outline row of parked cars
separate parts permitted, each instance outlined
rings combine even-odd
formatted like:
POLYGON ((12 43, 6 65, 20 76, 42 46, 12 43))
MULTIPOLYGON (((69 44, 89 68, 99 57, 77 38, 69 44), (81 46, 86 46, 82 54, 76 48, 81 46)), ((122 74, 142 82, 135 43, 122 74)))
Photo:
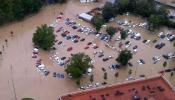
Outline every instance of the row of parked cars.
POLYGON ((162 39, 166 38, 167 40, 172 42, 173 41, 175 40, 175 35, 173 34, 161 32, 159 34, 158 32, 158 37, 160 37, 162 39))
POLYGON ((96 33, 96 31, 95 30, 81 25, 76 23, 76 22, 68 18, 66 19, 65 20, 65 24, 69 26, 70 27, 72 27, 72 29, 79 29, 76 31, 83 33, 87 35, 96 33))
POLYGON ((46 76, 51 72, 47 70, 46 69, 44 64, 36 64, 37 70, 43 74, 44 75, 46 76))
POLYGON ((170 59, 175 58, 175 53, 171 53, 170 51, 170 53, 162 55, 165 59, 170 59))

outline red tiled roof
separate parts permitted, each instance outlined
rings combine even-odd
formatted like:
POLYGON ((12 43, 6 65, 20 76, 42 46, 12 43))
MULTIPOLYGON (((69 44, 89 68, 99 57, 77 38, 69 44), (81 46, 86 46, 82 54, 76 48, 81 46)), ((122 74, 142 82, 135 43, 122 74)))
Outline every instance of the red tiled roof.
POLYGON ((65 95, 66 96, 61 96, 61 100, 134 100, 133 97, 136 96, 140 97, 140 100, 144 100, 144 96, 145 98, 146 96, 147 100, 175 100, 175 93, 170 86, 165 80, 163 77, 157 77, 149 79, 135 81, 133 82, 126 83, 118 85, 108 86, 107 87, 90 90, 84 91, 79 92, 65 95), (157 88, 160 86, 162 88, 157 88), (145 90, 144 88, 145 86, 145 90), (94 98, 96 99, 93 99, 94 98), (104 98, 106 99, 103 99, 104 98))

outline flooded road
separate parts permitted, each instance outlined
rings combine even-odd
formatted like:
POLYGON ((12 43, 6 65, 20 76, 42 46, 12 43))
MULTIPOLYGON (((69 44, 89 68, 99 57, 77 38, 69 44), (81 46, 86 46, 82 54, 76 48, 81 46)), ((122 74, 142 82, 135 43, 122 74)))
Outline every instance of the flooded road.
MULTIPOLYGON (((55 64, 50 58, 52 55, 52 53, 40 50, 39 55, 46 67, 51 73, 46 77, 36 70, 36 67, 34 67, 36 59, 32 59, 32 51, 33 47, 32 40, 33 33, 35 32, 37 26, 47 23, 48 25, 54 21, 56 17, 60 12, 64 12, 64 18, 68 17, 85 26, 91 27, 88 23, 77 20, 75 18, 77 14, 88 11, 93 8, 97 6, 101 6, 103 4, 95 3, 80 4, 78 0, 72 0, 66 4, 60 5, 53 5, 45 7, 37 14, 29 17, 23 21, 4 26, 0 28, 0 51, 2 51, 2 56, 0 62, 0 98, 3 100, 15 100, 16 97, 19 100, 24 97, 31 97, 37 100, 57 100, 59 95, 69 92, 77 91, 78 89, 76 86, 75 82, 68 77, 63 78, 65 79, 60 79, 53 77, 53 72, 59 72, 64 73, 64 68, 55 64), (10 33, 11 31, 15 32, 13 38, 10 33), (6 44, 5 39, 9 40, 6 44)), ((105 43, 98 39, 94 39, 94 35, 87 36, 72 29, 68 27, 64 24, 64 19, 59 22, 59 26, 64 26, 68 30, 79 35, 82 39, 83 36, 86 40, 84 42, 80 42, 76 44, 63 38, 58 34, 57 39, 63 41, 66 46, 65 48, 56 45, 57 49, 56 51, 60 57, 67 56, 65 57, 69 58, 71 53, 85 52, 87 54, 94 60, 94 68, 93 72, 94 76, 94 83, 98 82, 100 83, 106 81, 110 84, 123 81, 128 77, 128 70, 131 69, 133 70, 132 76, 139 79, 139 75, 144 74, 146 75, 146 77, 157 75, 159 70, 163 70, 162 63, 164 60, 161 56, 162 54, 170 52, 174 52, 174 48, 172 47, 172 43, 166 40, 159 40, 166 42, 166 47, 162 48, 161 50, 155 49, 153 44, 147 45, 143 44, 141 39, 140 41, 133 40, 129 38, 124 41, 130 40, 132 43, 131 48, 136 44, 138 45, 138 53, 134 55, 131 61, 134 67, 129 67, 118 70, 119 74, 118 79, 114 75, 116 71, 115 70, 111 70, 107 67, 116 63, 115 59, 119 53, 117 52, 105 47, 105 43), (112 55, 114 58, 106 62, 102 62, 102 58, 94 57, 93 54, 94 51, 99 51, 104 50, 105 57, 112 55), (99 47, 99 48, 95 50, 90 48, 86 50, 84 48, 89 41, 95 42, 99 47), (151 60, 154 54, 161 57, 161 61, 156 64, 152 64, 151 60), (103 71, 100 69, 103 67, 106 69, 108 74, 108 79, 106 80, 103 79, 103 71), (137 61, 141 58, 145 59, 146 65, 138 65, 137 61), (73 47, 73 49, 70 53, 66 51, 69 46, 73 47)), ((148 38, 153 40, 154 38, 151 34, 147 34, 147 30, 143 29, 136 28, 135 31, 139 31, 142 35, 143 38, 148 39, 148 38)), ((82 84, 85 85, 89 84, 89 77, 82 78, 82 84)), ((132 17, 131 20, 140 22, 141 21, 145 21, 138 18, 132 17)), ((174 63, 173 61, 170 61, 169 66, 173 67, 174 63)), ((119 40, 116 44, 116 48, 119 42, 119 40)), ((123 15, 121 18, 125 18, 123 15)), ((172 80, 171 82, 175 84, 172 80)), ((112 23, 113 25, 116 23, 112 23)))

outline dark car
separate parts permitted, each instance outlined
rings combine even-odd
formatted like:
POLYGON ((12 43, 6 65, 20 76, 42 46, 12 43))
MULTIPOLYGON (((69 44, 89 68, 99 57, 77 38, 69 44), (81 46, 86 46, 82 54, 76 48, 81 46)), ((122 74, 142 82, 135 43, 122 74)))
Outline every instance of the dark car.
POLYGON ((137 49, 138 47, 136 44, 133 48, 133 49, 137 49))
POLYGON ((91 45, 92 43, 93 42, 88 42, 87 45, 91 45))
POLYGON ((72 41, 75 43, 76 43, 79 41, 77 40, 72 41))
POLYGON ((155 48, 160 49, 165 46, 165 43, 160 42, 162 43, 155 45, 155 48))
POLYGON ((97 46, 92 47, 95 49, 96 49, 99 47, 97 46))
POLYGON ((97 56, 100 58, 104 56, 104 54, 103 54, 102 53, 97 56))
POLYGON ((79 41, 85 41, 85 38, 83 38, 79 41))
POLYGON ((79 27, 75 26, 72 26, 73 29, 77 29, 79 27))
POLYGON ((64 37, 67 35, 64 33, 62 33, 61 36, 64 37))
POLYGON ((67 58, 65 57, 61 57, 61 60, 65 60, 67 58))
POLYGON ((56 72, 54 72, 53 75, 53 77, 56 77, 56 72))
POLYGON ((132 67, 133 65, 133 64, 129 62, 128 65, 132 67))
POLYGON ((71 36, 66 36, 65 39, 67 39, 67 40, 71 39, 71 36))
POLYGON ((120 65, 116 64, 112 64, 111 67, 113 69, 119 69, 120 67, 120 65))
POLYGON ((110 59, 108 58, 103 58, 103 61, 108 61, 110 59))
POLYGON ((169 56, 167 55, 162 55, 163 58, 168 59, 169 59, 169 56))
POLYGON ((58 45, 62 44, 62 41, 60 41, 59 40, 58 45))
POLYGON ((48 71, 44 71, 44 75, 46 76, 51 72, 48 71))

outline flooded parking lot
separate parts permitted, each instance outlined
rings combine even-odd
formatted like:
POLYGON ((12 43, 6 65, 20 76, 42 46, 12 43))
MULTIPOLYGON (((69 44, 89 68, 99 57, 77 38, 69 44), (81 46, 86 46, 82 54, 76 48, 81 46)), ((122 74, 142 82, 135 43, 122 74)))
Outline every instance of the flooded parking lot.
MULTIPOLYGON (((53 61, 51 57, 55 54, 60 57, 66 56, 66 60, 71 57, 71 53, 85 52, 87 54, 96 62, 93 63, 95 68, 93 69, 94 79, 93 84, 97 83, 101 83, 105 81, 109 84, 125 81, 129 77, 128 73, 129 69, 133 69, 131 76, 135 78, 139 78, 139 76, 143 74, 147 77, 151 76, 158 75, 158 72, 164 69, 162 63, 165 61, 162 55, 170 52, 174 53, 174 49, 173 44, 165 39, 160 39, 155 35, 149 34, 149 31, 139 27, 134 28, 133 31, 140 32, 142 37, 139 41, 128 38, 121 42, 125 43, 127 40, 131 41, 131 46, 128 48, 132 50, 132 46, 138 45, 138 52, 133 55, 133 59, 130 61, 133 65, 133 67, 128 67, 117 70, 110 70, 108 67, 112 64, 116 64, 115 58, 118 56, 118 52, 109 48, 105 46, 106 43, 93 35, 86 35, 75 30, 65 25, 64 21, 66 18, 70 18, 80 24, 92 28, 90 24, 76 19, 76 15, 80 13, 88 11, 93 8, 102 4, 103 3, 94 3, 80 4, 79 1, 72 0, 66 4, 60 5, 52 5, 44 8, 37 14, 33 16, 28 17, 23 21, 17 23, 13 23, 9 25, 6 25, 0 28, 0 49, 2 52, 2 56, 0 62, 0 80, 1 78, 0 87, 0 97, 6 100, 15 100, 15 95, 18 100, 23 97, 32 97, 37 100, 56 100, 58 97, 58 95, 78 90, 74 81, 67 77, 64 71, 64 67, 58 65, 53 61), (64 13, 62 20, 58 21, 58 27, 63 26, 67 30, 74 34, 77 34, 81 38, 85 38, 85 41, 76 43, 74 43, 70 40, 64 39, 58 31, 57 36, 57 41, 63 41, 66 46, 54 45, 57 49, 53 53, 40 50, 39 55, 46 67, 50 72, 49 76, 45 76, 38 72, 35 66, 36 60, 31 57, 33 48, 32 39, 33 34, 36 29, 36 27, 42 24, 47 23, 48 25, 52 23, 60 12, 64 13), (166 46, 159 50, 154 47, 155 44, 151 43, 147 45, 142 42, 145 39, 150 39, 152 42, 155 38, 162 42, 166 43, 166 46), (100 52, 98 51, 104 50, 104 57, 112 56, 115 57, 109 60, 103 63, 102 58, 93 55, 94 51, 100 52), (89 47, 89 49, 84 49, 90 41, 96 44, 100 47, 96 49, 89 47), (53 77, 53 72, 56 72, 65 74, 65 78, 59 78, 53 77), (103 74, 102 67, 105 68, 108 74, 108 79, 106 80, 103 79, 103 74), (160 60, 157 64, 153 64, 152 59, 153 56, 159 56, 160 60), (142 65, 140 65, 136 62, 140 59, 143 59, 146 63, 142 65), (119 72, 119 76, 117 78, 113 75, 117 72, 115 71, 119 72), (66 50, 70 47, 74 48, 69 52, 66 50), (9 33, 13 30, 13 36, 9 33), (4 40, 7 39, 7 42, 4 40)), ((118 16, 117 19, 127 19, 132 21, 135 23, 143 22, 146 21, 141 18, 130 15, 130 16, 123 15, 125 16, 118 16)), ((82 86, 90 84, 89 77, 82 78, 82 86)), ((168 60, 168 67, 174 67, 174 60, 168 60)), ((109 43, 118 48, 119 41, 109 43)), ((175 84, 175 82, 171 80, 167 73, 167 78, 170 79, 173 84, 175 84)), ((109 25, 116 26, 117 24, 113 22, 109 25)), ((118 35, 113 38, 115 39, 118 35)))

